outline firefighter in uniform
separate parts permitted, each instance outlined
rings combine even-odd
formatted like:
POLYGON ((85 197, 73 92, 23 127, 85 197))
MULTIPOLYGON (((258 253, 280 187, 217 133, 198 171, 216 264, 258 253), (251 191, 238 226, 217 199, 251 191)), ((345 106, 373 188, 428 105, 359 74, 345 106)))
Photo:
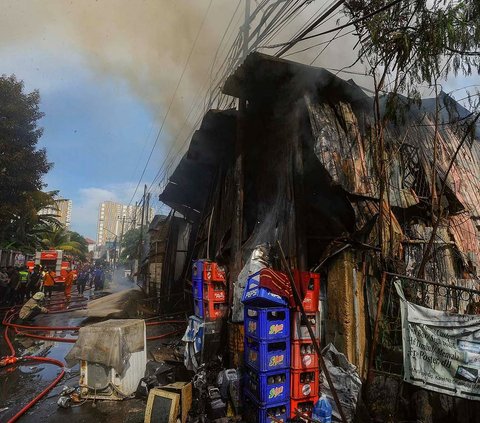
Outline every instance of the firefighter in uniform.
POLYGON ((23 322, 32 320, 35 316, 41 313, 48 313, 47 309, 41 306, 41 304, 45 296, 43 292, 38 292, 23 305, 19 313, 19 323, 23 323, 23 322))
POLYGON ((43 286, 45 290, 45 295, 49 294, 48 295, 49 299, 51 299, 53 288, 55 284, 54 277, 56 276, 54 271, 50 269, 51 270, 48 270, 44 277, 43 282, 43 286))
POLYGON ((71 268, 68 273, 65 279, 64 290, 65 288, 65 298, 67 302, 70 302, 72 285, 73 285, 74 277, 75 274, 73 270, 71 268))

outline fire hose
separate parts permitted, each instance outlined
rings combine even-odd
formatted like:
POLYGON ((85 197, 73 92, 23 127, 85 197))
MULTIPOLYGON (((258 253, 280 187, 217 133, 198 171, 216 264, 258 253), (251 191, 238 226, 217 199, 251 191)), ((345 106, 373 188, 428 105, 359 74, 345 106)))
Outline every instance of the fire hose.
MULTIPOLYGON (((61 371, 53 381, 35 397, 29 402, 19 411, 14 416, 9 419, 7 423, 12 423, 16 421, 28 410, 32 407, 52 389, 58 384, 65 374, 64 366, 63 363, 58 360, 45 357, 30 356, 18 357, 17 358, 16 353, 8 333, 10 326, 6 326, 4 334, 4 338, 10 350, 11 354, 0 361, 0 366, 6 366, 25 361, 33 361, 51 364, 61 367, 61 371)), ((10 324, 15 314, 13 311, 5 320, 10 324)))
MULTIPOLYGON (((16 421, 58 384, 65 374, 64 365, 61 361, 47 357, 29 356, 18 357, 9 336, 9 329, 13 328, 16 334, 33 338, 38 339, 58 342, 75 343, 78 338, 64 338, 32 334, 23 330, 34 331, 77 331, 81 328, 77 326, 32 326, 12 323, 13 318, 15 317, 18 310, 18 306, 10 308, 6 313, 2 323, 5 327, 4 338, 10 351, 10 355, 0 359, 0 367, 12 365, 25 361, 34 361, 56 365, 61 368, 61 372, 57 376, 50 384, 13 416, 9 419, 7 423, 12 423, 16 421)), ((161 335, 147 337, 147 341, 162 339, 178 333, 183 329, 177 329, 161 335)), ((153 326, 174 323, 186 323, 183 319, 166 321, 148 322, 145 326, 153 326)), ((62 311, 54 311, 50 313, 66 312, 81 309, 83 308, 75 308, 62 311)))

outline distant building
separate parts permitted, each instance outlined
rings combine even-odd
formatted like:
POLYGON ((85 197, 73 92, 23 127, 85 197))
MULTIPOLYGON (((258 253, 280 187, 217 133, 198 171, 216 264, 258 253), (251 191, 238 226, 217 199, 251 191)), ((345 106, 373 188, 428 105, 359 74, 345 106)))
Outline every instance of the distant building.
MULTIPOLYGON (((118 242, 122 232, 122 224, 124 233, 133 228, 137 228, 141 226, 141 207, 133 206, 129 206, 110 201, 100 203, 97 230, 97 245, 104 245, 108 242, 114 242, 117 237, 118 242)), ((154 209, 150 208, 147 214, 146 212, 144 225, 148 225, 154 217, 154 209)))
POLYGON ((96 244, 97 243, 93 240, 87 237, 84 238, 87 243, 88 247, 88 251, 89 253, 94 251, 96 244))
POLYGON ((57 220, 64 226, 69 229, 71 222, 72 200, 66 199, 56 199, 54 207, 53 205, 49 207, 43 209, 38 212, 39 215, 44 215, 48 214, 52 215, 56 215, 57 220))

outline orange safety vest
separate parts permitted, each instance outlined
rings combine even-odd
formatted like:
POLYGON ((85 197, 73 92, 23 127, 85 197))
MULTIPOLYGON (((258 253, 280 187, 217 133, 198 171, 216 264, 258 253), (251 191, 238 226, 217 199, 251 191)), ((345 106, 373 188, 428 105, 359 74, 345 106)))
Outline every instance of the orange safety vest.
POLYGON ((55 282, 54 279, 55 273, 53 272, 49 272, 45 275, 44 280, 44 286, 54 286, 55 282))

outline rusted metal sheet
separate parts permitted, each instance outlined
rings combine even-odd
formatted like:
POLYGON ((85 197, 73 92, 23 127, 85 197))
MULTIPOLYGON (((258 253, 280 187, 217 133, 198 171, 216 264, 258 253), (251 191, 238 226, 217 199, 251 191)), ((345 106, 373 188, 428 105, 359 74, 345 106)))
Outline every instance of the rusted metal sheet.
POLYGON ((460 253, 463 261, 466 267, 480 267, 480 244, 477 231, 473 221, 468 213, 466 212, 456 215, 450 216, 449 221, 449 231, 454 239, 460 253))

